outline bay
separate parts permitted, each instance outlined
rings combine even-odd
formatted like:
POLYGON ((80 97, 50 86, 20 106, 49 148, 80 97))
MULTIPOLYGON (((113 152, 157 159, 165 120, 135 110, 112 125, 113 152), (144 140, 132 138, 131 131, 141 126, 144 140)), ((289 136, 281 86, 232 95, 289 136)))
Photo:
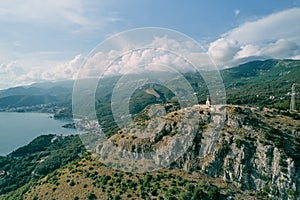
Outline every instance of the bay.
POLYGON ((51 134, 63 134, 61 135, 77 134, 77 130, 71 129, 62 128, 62 125, 72 122, 65 120, 56 120, 51 118, 49 114, 41 113, 27 113, 5 112, 0 112, 0 155, 6 155, 16 149, 27 144, 36 137, 40 135, 51 134))

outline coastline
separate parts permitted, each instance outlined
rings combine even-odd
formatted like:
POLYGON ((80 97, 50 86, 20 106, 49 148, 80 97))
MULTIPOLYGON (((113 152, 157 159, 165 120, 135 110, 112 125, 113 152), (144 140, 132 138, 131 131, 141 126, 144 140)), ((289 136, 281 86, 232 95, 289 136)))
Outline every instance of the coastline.
POLYGON ((0 119, 2 118, 0 123, 2 131, 0 135, 1 139, 0 144, 0 156, 5 156, 9 154, 15 150, 25 145, 31 141, 36 137, 42 135, 52 134, 59 135, 65 135, 78 134, 77 130, 69 128, 63 128, 68 124, 73 123, 73 120, 69 119, 55 119, 53 113, 29 112, 20 112, 4 111, 0 111, 0 119))

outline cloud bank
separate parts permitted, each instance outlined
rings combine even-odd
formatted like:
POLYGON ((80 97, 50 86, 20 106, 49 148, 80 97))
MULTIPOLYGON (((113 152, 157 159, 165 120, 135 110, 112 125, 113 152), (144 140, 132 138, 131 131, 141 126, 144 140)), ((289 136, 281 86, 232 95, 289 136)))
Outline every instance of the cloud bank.
POLYGON ((300 8, 293 8, 279 12, 278 12, 262 18, 255 21, 247 22, 236 28, 226 33, 222 34, 220 38, 209 44, 208 52, 220 67, 237 65, 243 60, 247 60, 247 58, 265 58, 288 59, 299 58, 300 52, 300 25, 299 21, 300 17, 300 8))
MULTIPOLYGON (((263 17, 254 21, 247 22, 223 34, 214 41, 207 45, 207 53, 213 61, 220 69, 228 67, 232 67, 245 62, 257 59, 268 59, 272 58, 279 59, 295 59, 300 57, 300 26, 299 22, 300 16, 300 8, 292 8, 263 17)), ((97 71, 99 67, 110 66, 102 71, 106 75, 121 74, 125 74, 130 71, 137 74, 140 70, 144 70, 148 67, 140 68, 140 66, 150 63, 160 63, 171 67, 183 72, 191 70, 191 66, 187 63, 173 54, 164 51, 144 49, 131 52, 121 56, 112 63, 106 63, 110 60, 118 56, 120 52, 115 52, 105 53, 101 52, 90 58, 87 62, 85 77, 96 75, 100 75, 97 71)), ((198 60, 202 63, 198 66, 204 66, 203 70, 213 69, 212 62, 207 59, 205 52, 201 53, 197 52, 193 55, 193 46, 189 46, 183 41, 178 41, 170 39, 166 37, 157 37, 153 39, 152 44, 159 46, 163 49, 179 49, 183 46, 187 48, 191 60, 198 60)), ((126 46, 126 41, 124 44, 119 44, 126 46)), ((160 71, 156 67, 155 71, 160 71)))
MULTIPOLYGON (((247 22, 225 33, 207 45, 207 52, 197 53, 190 52, 190 59, 200 60, 202 66, 210 67, 211 61, 207 59, 207 53, 219 68, 230 67, 255 59, 266 59, 270 58, 283 59, 300 59, 300 8, 294 8, 275 13, 256 20, 247 22)), ((121 74, 138 71, 137 67, 147 63, 160 63, 164 65, 171 66, 183 71, 191 68, 187 62, 170 53, 162 51, 170 46, 174 49, 181 48, 183 41, 170 40, 168 37, 154 37, 151 44, 160 45, 161 49, 154 50, 146 49, 132 51, 120 56, 120 52, 112 50, 108 52, 99 52, 88 58, 85 63, 88 67, 84 71, 83 77, 91 77, 99 75, 99 66, 102 67, 106 75, 121 74), (113 58, 115 63, 109 63, 113 58)), ((27 60, 16 60, 0 64, 0 84, 2 88, 18 85, 27 84, 39 81, 49 81, 75 79, 82 63, 84 60, 84 56, 80 54, 69 60, 53 62, 38 63, 31 62, 27 60)), ((83 25, 90 23, 85 19, 80 17, 82 11, 79 5, 81 1, 73 1, 76 6, 67 8, 57 1, 52 5, 60 11, 59 16, 65 18, 74 23, 83 25)), ((13 11, 12 9, 6 8, 4 3, 4 7, 0 9, 0 17, 9 13, 7 12, 17 12, 10 15, 26 15, 25 8, 17 8, 13 11)), ((38 17, 34 12, 28 16, 37 20, 42 20, 44 15, 48 15, 47 12, 38 17)), ((40 4, 36 2, 36 12, 39 13, 40 4)), ((126 44, 126 41, 120 41, 120 46, 126 44)), ((184 44, 187 48, 190 44, 184 44)), ((190 45, 189 49, 195 48, 190 45)), ((131 48, 125 45, 124 48, 131 48)), ((15 20, 12 18, 6 20, 15 20)), ((154 70, 161 70, 157 68, 154 70)))

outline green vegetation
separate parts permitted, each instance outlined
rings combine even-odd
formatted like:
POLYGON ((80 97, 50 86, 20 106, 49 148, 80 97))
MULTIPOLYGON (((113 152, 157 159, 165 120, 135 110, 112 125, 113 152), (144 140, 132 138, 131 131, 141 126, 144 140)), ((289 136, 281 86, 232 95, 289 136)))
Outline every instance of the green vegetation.
MULTIPOLYGON (((284 60, 267 60, 265 61, 255 61, 243 64, 237 67, 236 67, 221 71, 221 72, 226 89, 228 102, 232 104, 259 106, 260 107, 271 107, 284 110, 290 109, 290 95, 286 94, 291 91, 291 87, 293 83, 300 83, 300 61, 284 60), (270 96, 274 96, 274 99, 270 99, 270 96)), ((299 111, 300 109, 300 102, 299 97, 296 100, 296 105, 299 111)))
POLYGON ((297 197, 297 192, 294 190, 291 189, 287 191, 287 193, 289 197, 289 198, 294 199, 298 198, 297 197))
MULTIPOLYGON (((39 199, 57 198, 56 194, 63 195, 67 195, 74 199, 96 199, 100 197, 104 199, 188 199, 212 199, 226 199, 228 191, 227 189, 223 189, 219 186, 225 183, 221 182, 223 181, 210 179, 206 177, 201 173, 197 173, 192 175, 180 170, 160 170, 156 172, 141 174, 129 173, 113 170, 105 166, 92 158, 90 154, 85 153, 80 159, 69 164, 63 168, 54 172, 37 182, 36 187, 32 187, 23 195, 24 199, 31 199, 35 197, 39 199), (77 182, 75 186, 70 185, 71 181, 77 182), (48 188, 56 189, 54 191, 48 188)), ((233 185, 227 186, 231 188, 230 195, 238 194, 233 185)))
POLYGON ((264 134, 265 139, 268 140, 272 141, 273 143, 277 148, 282 150, 282 156, 280 159, 279 164, 281 167, 281 171, 285 173, 287 173, 287 158, 289 157, 293 159, 297 167, 300 167, 300 157, 299 153, 294 153, 296 152, 300 152, 300 140, 296 139, 293 135, 285 133, 281 130, 277 128, 273 127, 270 127, 264 134))
POLYGON ((0 157, 0 169, 7 172, 4 176, 0 177, 0 194, 4 194, 17 189, 18 188, 25 185, 31 181, 36 180, 43 176, 48 174, 72 161, 77 158, 79 153, 83 152, 84 149, 81 142, 79 136, 65 136, 47 135, 43 135, 38 137, 31 142, 27 145, 18 149, 5 157, 0 157))
MULTIPOLYGON (((88 153, 83 153, 84 149, 80 140, 79 136, 72 136, 64 137, 52 135, 45 135, 37 138, 27 145, 18 149, 7 156, 0 156, 0 170, 7 172, 0 176, 0 195, 6 199, 21 199, 25 196, 29 199, 46 199, 60 193, 74 191, 72 199, 94 199, 104 196, 110 199, 205 199, 223 199, 230 195, 237 195, 238 191, 243 195, 248 196, 228 183, 224 183, 220 180, 214 179, 202 174, 200 170, 189 174, 178 170, 167 170, 144 174, 137 174, 125 173, 107 168, 102 163, 95 161, 88 153)), ((234 113, 243 116, 241 120, 241 126, 251 126, 255 128, 261 126, 261 135, 248 135, 244 132, 224 131, 222 136, 237 134, 233 139, 224 140, 218 144, 218 151, 216 156, 221 162, 232 150, 232 144, 241 150, 245 149, 247 156, 252 157, 256 149, 254 144, 258 141, 265 145, 271 145, 279 148, 281 157, 279 163, 281 172, 288 173, 288 158, 292 158, 298 170, 300 166, 300 140, 291 134, 292 130, 300 131, 300 125, 291 124, 287 125, 285 119, 300 119, 299 113, 286 111, 289 107, 289 93, 292 82, 300 82, 300 61, 292 61, 268 60, 266 61, 256 61, 244 64, 236 68, 226 69, 221 72, 227 92, 228 103, 257 106, 261 108, 266 107, 281 109, 274 114, 267 112, 260 116, 255 116, 250 113, 250 109, 234 108, 234 113), (283 122, 272 121, 276 116, 281 114, 285 117, 279 117, 283 122), (291 127, 284 129, 280 126, 291 127)), ((167 113, 180 109, 176 96, 167 88, 157 84, 149 84, 137 89, 130 98, 129 109, 135 122, 143 122, 149 119, 146 111, 153 104, 160 104, 165 106, 167 113), (150 88, 152 92, 146 92, 150 88)), ((99 121, 107 136, 112 136, 120 130, 112 117, 111 106, 112 91, 120 77, 103 79, 97 90, 96 99, 96 113, 99 121)), ((206 85, 200 74, 188 73, 184 75, 196 93, 199 102, 203 103, 208 93, 206 85)), ((58 118, 69 118, 72 114, 67 96, 62 107, 54 117, 58 118)), ((246 157, 240 161, 245 167, 243 172, 249 175, 252 170, 248 163, 253 162, 246 157)), ((291 199, 297 196, 296 191, 288 189, 287 194, 291 199)), ((260 193, 265 196, 271 191, 269 184, 260 193)), ((169 133, 162 128, 162 136, 174 136, 176 131, 169 133)), ((192 147, 198 149, 201 144, 201 136, 198 137, 196 145, 192 147)), ((128 146, 132 152, 138 148, 138 143, 128 146)), ((214 165, 214 169, 222 172, 222 165, 214 165)), ((3 97, 8 99, 0 99, 0 106, 11 98, 3 97)), ((178 112, 174 112, 172 117, 178 117, 178 112)), ((203 128, 207 125, 203 123, 199 126, 203 128)), ((132 136, 132 140, 137 140, 136 136, 132 136)), ((298 98, 296 102, 299 107, 300 105, 298 98)), ((174 81, 178 81, 175 76, 174 81)))
MULTIPOLYGON (((253 61, 228 69, 221 70, 221 72, 227 95, 227 100, 229 104, 249 105, 263 107, 271 107, 284 110, 289 109, 290 96, 287 92, 291 92, 291 85, 294 83, 300 83, 300 61, 294 60, 276 60, 272 59, 263 61, 253 61)), ((49 84, 47 87, 43 86, 40 89, 35 86, 27 88, 18 87, 0 92, 0 108, 12 108, 26 106, 33 106, 43 104, 51 104, 65 109, 57 109, 60 111, 54 116, 57 118, 72 118, 71 105, 72 81, 67 82, 49 84)), ((130 113, 136 114, 148 105, 155 103, 172 102, 174 95, 169 89, 157 84, 143 86, 135 91, 131 99, 130 106, 130 113), (150 88, 159 94, 159 98, 144 91, 150 88)), ((96 94, 96 101, 97 112, 99 119, 103 118, 111 119, 110 107, 110 103, 113 89, 120 78, 120 76, 104 78, 99 82, 96 94)), ((204 103, 208 94, 208 90, 206 84, 201 74, 195 73, 185 73, 185 78, 190 84, 197 94, 198 101, 204 103)), ((298 97, 296 100, 296 106, 300 111, 300 101, 298 97)), ((179 80, 174 77, 171 81, 177 84, 179 80)), ((203 76, 209 76, 209 73, 203 72, 203 76)), ((133 76, 132 79, 137 78, 133 76)), ((108 124, 107 126, 114 124, 108 124)))
POLYGON ((296 128, 295 130, 298 131, 300 131, 300 123, 296 128))
POLYGON ((54 96, 48 95, 15 95, 13 96, 9 96, 1 98, 0 99, 0 108, 3 107, 13 107, 30 106, 42 104, 46 104, 53 103, 57 102, 57 100, 54 96))
POLYGON ((90 192, 88 194, 87 192, 86 198, 89 200, 97 200, 97 197, 94 193, 90 192))
MULTIPOLYGON (((226 91, 226 96, 228 104, 246 105, 262 107, 276 108, 284 111, 289 109, 290 105, 290 96, 287 92, 291 92, 291 87, 292 83, 300 83, 300 61, 284 60, 266 60, 264 61, 255 61, 243 64, 233 68, 222 70, 221 73, 226 91)), ((96 95, 97 99, 96 104, 96 112, 100 123, 108 137, 114 134, 118 131, 118 127, 115 122, 111 112, 111 99, 113 90, 120 77, 114 77, 112 78, 103 78, 98 86, 96 95)), ((131 114, 139 114, 146 107, 151 104, 160 103, 160 104, 169 103, 177 104, 178 102, 172 98, 176 95, 165 87, 157 84, 148 84, 134 91, 130 99, 129 108, 131 114), (159 98, 146 92, 149 87, 159 94, 159 98)), ((185 73, 185 78, 189 83, 197 94, 198 102, 204 103, 208 94, 208 90, 205 81, 201 75, 197 73, 185 73)), ((71 116, 71 108, 67 108, 56 115, 58 118, 71 116)), ((298 96, 296 99, 296 106, 300 111, 300 100, 298 96)), ((300 118, 299 115, 287 112, 287 114, 295 118, 300 118)), ((203 76, 210 76, 208 72, 203 72, 203 76)), ((178 85, 178 81, 175 77, 172 81, 178 85)), ((257 123, 251 121, 252 119, 247 120, 252 123, 257 123)), ((146 118, 150 116, 138 116, 146 118)))
MULTIPOLYGON (((228 113, 234 113, 238 120, 243 120, 247 126, 257 127, 257 132, 250 134, 242 128, 238 132, 233 132, 230 127, 225 127, 220 134, 222 140, 218 145, 215 157, 222 164, 213 164, 203 171, 198 166, 193 170, 186 172, 180 170, 168 169, 143 174, 127 173, 111 169, 93 158, 90 154, 85 152, 79 158, 77 153, 84 152, 78 136, 60 137, 53 135, 40 136, 27 145, 18 149, 6 157, 0 157, 0 168, 13 174, 20 180, 19 185, 11 185, 17 181, 6 174, 0 178, 0 182, 5 190, 0 198, 7 199, 31 199, 36 198, 41 199, 58 198, 57 194, 65 195, 73 199, 94 199, 101 197, 109 199, 226 199, 227 195, 242 199, 248 197, 243 189, 234 187, 231 182, 224 182, 215 175, 211 177, 211 167, 222 175, 224 168, 222 161, 228 158, 228 155, 236 152, 234 146, 245 152, 245 157, 239 161, 243 166, 244 177, 256 171, 251 166, 252 159, 257 149, 257 141, 262 141, 266 144, 278 147, 280 153, 279 170, 287 176, 288 170, 288 159, 292 158, 295 162, 296 167, 300 166, 299 155, 294 153, 299 151, 299 141, 290 133, 300 124, 289 117, 281 115, 279 111, 265 112, 258 109, 254 111, 244 107, 228 107, 228 113), (15 169, 23 173, 21 178, 18 173, 11 170, 15 165, 24 167, 15 169), (285 127, 280 123, 291 124, 285 127), (224 139, 229 136, 235 136, 230 139, 224 139), (4 181, 11 181, 6 186, 4 181)), ((273 191, 269 185, 259 191, 252 191, 253 196, 265 197, 273 191)), ((201 145, 201 134, 193 141, 199 145, 194 147, 198 149, 201 145)), ((138 148, 138 143, 131 144, 127 147, 133 151, 138 148)), ((168 116, 178 117, 180 111, 169 112, 168 116)), ((125 132, 113 137, 122 139, 125 132)), ((143 115, 145 110, 134 116, 143 115)), ((170 137, 170 133, 166 131, 165 136, 170 137)), ((269 175, 265 175, 264 180, 268 180, 269 175)), ((289 196, 295 195, 291 189, 289 196)), ((128 137, 135 141, 140 139, 128 137)), ((195 154, 199 153, 195 148, 195 154)), ((119 144, 116 139, 115 144, 119 144)))
POLYGON ((234 141, 236 142, 235 143, 237 148, 241 148, 243 141, 239 139, 238 139, 234 141))
MULTIPOLYGON (((67 107, 63 109, 58 111, 54 116, 55 119, 68 119, 72 118, 72 110, 70 106, 67 107)), ((73 128, 69 126, 68 126, 65 128, 73 128)))

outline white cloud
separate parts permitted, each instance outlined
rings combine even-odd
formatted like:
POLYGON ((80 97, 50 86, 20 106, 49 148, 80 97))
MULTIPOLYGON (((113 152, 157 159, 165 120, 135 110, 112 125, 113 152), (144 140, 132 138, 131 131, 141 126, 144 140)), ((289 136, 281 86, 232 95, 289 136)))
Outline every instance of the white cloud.
POLYGON ((252 43, 250 44, 258 43, 262 42, 266 40, 277 40, 285 38, 288 38, 299 41, 300 37, 299 35, 300 31, 300 26, 299 22, 300 16, 300 8, 294 8, 275 13, 255 21, 245 23, 239 27, 232 30, 222 35, 222 37, 229 38, 237 40, 241 44, 247 44, 252 43))
POLYGON ((90 49, 93 42, 98 41, 106 32, 110 32, 114 24, 122 21, 117 12, 111 12, 106 8, 117 3, 106 1, 65 0, 43 0, 45 1, 29 0, 22 1, 14 0, 0 2, 0 26, 2 27, 0 43, 0 88, 2 88, 39 81, 72 78, 73 68, 76 72, 77 69, 74 63, 69 63, 68 59, 72 60, 71 56, 82 53, 90 49), (12 65, 8 71, 8 65, 12 65))
POLYGON ((27 85, 35 82, 44 81, 49 81, 68 80, 76 78, 76 75, 83 61, 83 55, 76 55, 72 60, 63 62, 53 62, 35 63, 35 61, 29 60, 17 60, 6 63, 2 63, 0 66, 0 83, 1 89, 14 86, 21 85, 27 85), (39 66, 40 63, 43 67, 39 66))
POLYGON ((234 58, 236 59, 249 57, 252 56, 258 56, 259 54, 259 48, 256 46, 249 44, 247 45, 241 46, 241 50, 237 52, 237 53, 234 58))
POLYGON ((80 71, 79 78, 94 77, 98 77, 102 75, 120 75, 130 73, 136 73, 156 71, 164 71, 171 68, 181 73, 183 72, 199 70, 207 70, 215 65, 211 61, 207 53, 200 47, 188 41, 182 40, 177 41, 176 39, 169 38, 165 36, 160 37, 153 37, 153 40, 145 43, 142 48, 131 47, 127 40, 122 40, 126 38, 121 37, 113 40, 113 45, 118 47, 120 50, 112 50, 108 52, 104 52, 99 49, 99 51, 90 56, 80 71))
POLYGON ((300 26, 299 22, 300 16, 300 8, 294 8, 275 13, 252 22, 247 22, 236 28, 224 34, 218 39, 210 44, 208 51, 216 63, 218 63, 220 67, 237 65, 240 62, 250 57, 257 58, 257 57, 264 58, 297 58, 300 54, 300 26))
MULTIPOLYGON (((300 58, 300 26, 299 22, 300 16, 300 8, 294 8, 272 14, 252 22, 247 22, 236 28, 222 35, 213 42, 209 44, 207 52, 211 57, 220 67, 233 66, 250 58, 300 58)), ((139 70, 150 70, 154 65, 147 64, 156 64, 166 65, 180 71, 184 71, 193 70, 189 63, 181 58, 181 56, 196 64, 198 68, 205 69, 209 69, 212 63, 205 51, 199 51, 199 47, 190 42, 172 39, 160 35, 159 37, 154 37, 147 49, 137 49, 132 52, 127 40, 121 37, 117 38, 114 42, 115 47, 121 47, 122 49, 110 49, 105 52, 100 51, 89 57, 79 74, 79 78, 92 77, 98 77, 103 73, 107 75, 116 74, 125 74, 129 72, 139 72, 139 70), (173 51, 167 53, 168 48, 173 51), (151 49, 158 46, 161 48, 151 49), (179 52, 178 56, 173 53, 179 52), (110 65, 113 60, 115 62, 110 65)), ((0 87, 5 87, 29 83, 38 81, 74 79, 83 61, 83 55, 78 55, 69 61, 50 61, 46 59, 44 62, 33 60, 34 55, 30 55, 31 59, 20 59, 0 65, 0 87)), ((90 24, 90 21, 83 17, 84 10, 80 0, 72 1, 73 4, 68 0, 61 2, 56 0, 50 7, 48 12, 44 7, 45 2, 39 2, 32 0, 27 0, 32 3, 34 12, 27 16, 28 5, 16 5, 16 10, 8 8, 11 4, 6 2, 0 10, 0 20, 15 20, 14 17, 19 19, 23 17, 41 21, 47 18, 51 14, 57 14, 55 20, 62 18, 72 23, 84 26, 90 24), (13 18, 2 19, 7 14, 13 18)), ((155 65, 155 70, 159 70, 158 65, 155 65)), ((45 0, 49 3, 51 0, 45 0)), ((43 55, 39 55, 35 57, 40 57, 43 55)))
POLYGON ((23 84, 23 82, 20 82, 19 78, 24 72, 24 70, 20 64, 21 63, 17 60, 12 61, 7 63, 2 63, 0 66, 0 84, 2 88, 10 87, 11 86, 23 84))
POLYGON ((94 77, 102 74, 107 75, 111 75, 131 73, 140 73, 144 71, 157 71, 162 70, 163 66, 168 66, 178 70, 185 70, 185 68, 191 68, 189 64, 182 58, 174 54, 161 49, 143 49, 128 51, 124 54, 115 52, 109 56, 102 53, 98 53, 94 56, 88 59, 87 63, 84 67, 83 74, 80 75, 82 79, 84 73, 94 77), (157 64, 155 69, 151 69, 150 65, 153 66, 152 64, 157 64), (158 64, 162 67, 159 69, 158 64), (121 54, 119 58, 117 57, 121 54))
POLYGON ((43 0, 45 1, 28 0, 21 2, 17 0, 10 0, 1 2, 0 15, 0 22, 11 22, 17 24, 19 23, 24 24, 36 25, 49 28, 50 27, 62 29, 69 31, 73 33, 85 33, 92 30, 97 30, 104 27, 109 24, 123 20, 114 13, 111 15, 106 12, 102 12, 106 9, 106 5, 110 3, 104 1, 94 2, 89 2, 82 0, 43 0), (98 12, 92 9, 96 6, 99 8, 98 12))
POLYGON ((62 80, 75 79, 76 77, 76 75, 83 61, 83 56, 80 54, 76 56, 71 60, 64 63, 60 64, 41 73, 41 79, 44 80, 62 80))
POLYGON ((275 42, 276 43, 271 43, 267 46, 265 48, 261 49, 261 54, 265 56, 271 56, 275 58, 290 58, 300 54, 300 47, 296 42, 292 42, 288 40, 284 39, 280 39, 275 42))
POLYGON ((233 59, 235 55, 240 49, 239 43, 236 40, 224 38, 221 38, 211 43, 208 50, 209 55, 214 59, 218 61, 217 63, 221 63, 226 62, 233 59))
POLYGON ((82 5, 80 0, 47 0, 43 1, 27 0, 26 2, 22 3, 16 0, 12 0, 10 1, 2 2, 0 11, 1 21, 26 21, 30 20, 31 22, 34 21, 52 20, 56 21, 60 19, 61 20, 67 20, 76 23, 81 24, 82 20, 83 19, 79 20, 82 12, 82 5))

